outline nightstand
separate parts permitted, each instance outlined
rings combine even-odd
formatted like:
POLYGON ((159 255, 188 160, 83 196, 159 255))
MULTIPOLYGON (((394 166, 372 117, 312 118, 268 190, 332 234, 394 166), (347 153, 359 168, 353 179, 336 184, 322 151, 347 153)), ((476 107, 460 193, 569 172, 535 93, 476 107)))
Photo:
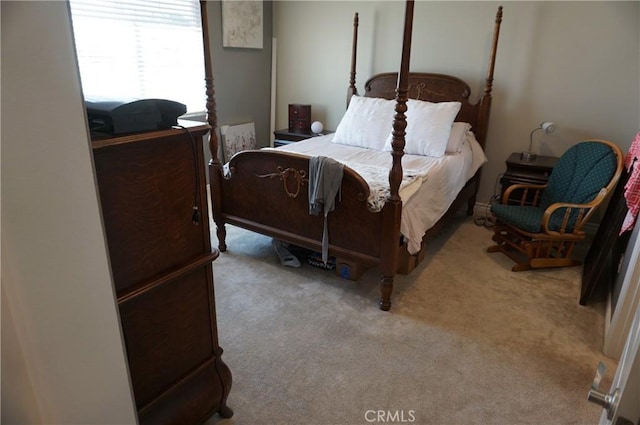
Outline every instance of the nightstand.
POLYGON ((557 157, 538 155, 534 161, 526 161, 522 160, 519 152, 511 154, 506 161, 507 170, 503 175, 500 180, 502 186, 501 197, 507 188, 514 184, 546 184, 550 174, 558 159, 557 157))
POLYGON ((333 131, 325 130, 320 134, 312 134, 314 133, 305 134, 289 132, 288 129, 283 129, 274 131, 274 137, 275 135, 274 143, 274 147, 282 146, 284 145, 314 137, 323 135, 333 133, 333 131))

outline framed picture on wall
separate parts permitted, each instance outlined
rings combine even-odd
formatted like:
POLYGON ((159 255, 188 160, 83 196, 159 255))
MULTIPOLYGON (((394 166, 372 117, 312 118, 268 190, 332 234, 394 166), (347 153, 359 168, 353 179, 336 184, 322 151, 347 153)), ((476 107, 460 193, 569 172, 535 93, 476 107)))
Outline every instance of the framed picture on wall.
POLYGON ((223 41, 223 47, 248 48, 259 49, 263 49, 263 0, 253 1, 222 0, 222 19, 223 41))

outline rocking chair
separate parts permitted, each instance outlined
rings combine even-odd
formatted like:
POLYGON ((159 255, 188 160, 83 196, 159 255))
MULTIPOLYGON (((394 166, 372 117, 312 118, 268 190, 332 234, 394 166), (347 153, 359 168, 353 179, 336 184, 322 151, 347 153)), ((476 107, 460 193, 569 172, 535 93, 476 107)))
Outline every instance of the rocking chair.
POLYGON ((488 248, 487 252, 502 252, 517 263, 511 271, 522 271, 537 268, 563 267, 581 265, 580 261, 571 258, 575 244, 585 239, 586 235, 583 228, 595 211, 617 184, 623 167, 623 153, 614 143, 602 140, 582 141, 568 149, 553 168, 546 185, 530 185, 518 184, 510 186, 505 192, 501 203, 491 205, 491 211, 496 218, 492 240, 497 244, 488 248))

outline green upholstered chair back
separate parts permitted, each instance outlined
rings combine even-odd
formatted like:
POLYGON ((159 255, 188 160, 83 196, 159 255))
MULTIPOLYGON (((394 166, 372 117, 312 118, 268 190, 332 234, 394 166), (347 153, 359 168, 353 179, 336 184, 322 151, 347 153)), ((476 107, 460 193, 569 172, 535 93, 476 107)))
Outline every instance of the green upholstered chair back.
POLYGON ((617 168, 617 157, 615 152, 606 144, 594 141, 584 141, 573 146, 564 153, 558 161, 551 173, 541 201, 540 206, 545 209, 552 204, 557 202, 585 204, 593 200, 600 190, 608 185, 617 168))
MULTIPOLYGON (((617 156, 610 146, 596 141, 584 141, 573 146, 563 154, 551 172, 547 185, 540 202, 540 208, 545 209, 552 204, 560 202, 582 204, 592 201, 601 190, 609 184, 617 169, 617 156)), ((550 221, 550 228, 559 228, 565 209, 561 209, 554 214, 550 221)), ((569 232, 577 217, 577 210, 569 220, 569 232)))

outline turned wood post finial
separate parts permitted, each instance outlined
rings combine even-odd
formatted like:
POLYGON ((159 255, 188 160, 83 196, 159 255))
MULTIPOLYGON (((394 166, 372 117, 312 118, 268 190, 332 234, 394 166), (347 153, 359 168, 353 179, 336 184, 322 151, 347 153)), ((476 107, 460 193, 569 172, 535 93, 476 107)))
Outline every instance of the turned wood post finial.
POLYGON ((481 109, 479 113, 478 126, 476 134, 476 138, 483 148, 486 143, 487 129, 489 121, 491 104, 492 102, 492 88, 495 64, 497 53, 497 49, 501 23, 503 15, 502 10, 503 10, 502 6, 499 6, 496 14, 495 21, 491 52, 490 53, 489 63, 484 91, 480 104, 481 109))
POLYGON ((358 35, 359 15, 357 11, 354 16, 353 25, 352 51, 351 62, 350 77, 348 90, 347 95, 347 107, 348 107, 351 97, 358 94, 357 89, 355 85, 356 81, 356 67, 357 51, 358 35))
POLYGON ((396 102, 392 136, 392 167, 389 173, 390 193, 390 200, 396 202, 400 202, 399 189, 403 175, 401 160, 404 154, 406 127, 406 117, 408 93, 408 88, 410 57, 412 37, 412 28, 414 4, 413 0, 406 1, 405 23, 401 61, 401 67, 398 76, 396 95, 396 102))
POLYGON ((218 151, 219 142, 217 135, 217 117, 215 95, 213 73, 211 51, 209 36, 209 30, 207 8, 207 0, 200 0, 201 23, 202 27, 205 72, 206 108, 206 116, 207 122, 211 128, 209 136, 209 147, 211 154, 213 164, 219 164, 218 151))
POLYGON ((497 51, 498 40, 503 13, 503 7, 499 6, 496 14, 493 38, 488 71, 487 72, 486 82, 484 90, 484 96, 491 96, 493 79, 494 74, 495 62, 497 51))

